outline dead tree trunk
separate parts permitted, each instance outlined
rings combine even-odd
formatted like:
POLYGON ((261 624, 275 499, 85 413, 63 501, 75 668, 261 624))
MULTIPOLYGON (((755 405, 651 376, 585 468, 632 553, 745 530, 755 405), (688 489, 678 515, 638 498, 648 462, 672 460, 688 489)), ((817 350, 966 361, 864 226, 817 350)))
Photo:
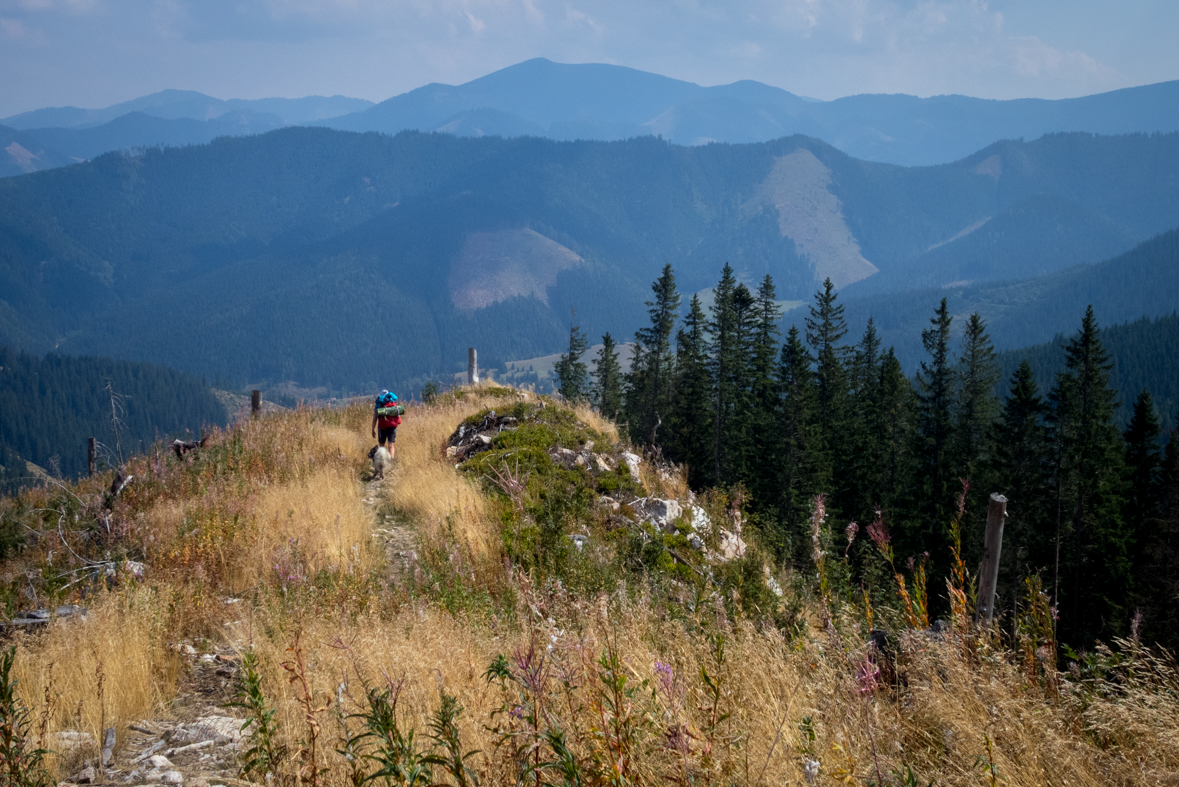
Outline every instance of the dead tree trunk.
POLYGON ((982 625, 989 625, 993 619, 1003 533, 1006 514, 1007 498, 997 493, 990 494, 984 542, 984 551, 980 575, 980 581, 976 621, 982 625))

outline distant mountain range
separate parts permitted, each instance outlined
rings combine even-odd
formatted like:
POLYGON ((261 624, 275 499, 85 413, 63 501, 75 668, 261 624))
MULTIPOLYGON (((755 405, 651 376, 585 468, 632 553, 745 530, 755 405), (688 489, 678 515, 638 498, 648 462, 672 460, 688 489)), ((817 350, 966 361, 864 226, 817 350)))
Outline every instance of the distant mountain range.
POLYGON ((76 166, 0 180, 0 341, 38 353, 50 349, 155 362, 237 383, 287 380, 348 391, 442 375, 463 361, 467 346, 478 346, 486 366, 559 352, 566 345, 570 307, 593 341, 607 330, 623 341, 643 322, 652 279, 670 262, 684 293, 710 288, 727 260, 751 285, 771 273, 783 300, 808 300, 826 276, 841 286, 857 331, 870 312, 910 364, 919 356, 919 336, 941 292, 952 296, 955 314, 1000 303, 1009 317, 986 311, 1000 346, 1018 346, 1070 330, 1089 299, 1117 300, 1122 311, 1098 314, 1106 322, 1179 306, 1172 234, 1103 265, 1072 269, 1076 262, 1111 257, 1179 225, 1179 134, 1106 137, 1066 134, 992 145, 951 165, 909 168, 857 160, 816 139, 798 136, 766 143, 685 147, 648 137, 620 142, 559 142, 534 138, 471 138, 404 132, 394 137, 310 128, 286 128, 258 136, 219 139, 208 145, 103 156, 76 166), (918 274, 925 290, 867 293, 874 280, 900 282, 918 274), (1029 285, 997 282, 1037 274, 1029 285))
POLYGON ((288 125, 306 125, 329 117, 356 112, 374 106, 369 101, 341 96, 322 97, 219 100, 194 91, 166 90, 154 94, 100 109, 84 109, 69 107, 39 109, 0 120, 0 146, 8 155, 0 155, 0 176, 17 175, 85 160, 109 151, 160 145, 177 146, 206 143, 219 136, 234 136, 262 133, 288 125))
MULTIPOLYGON (((1080 265, 1039 277, 915 290, 857 298, 855 286, 846 290, 845 306, 849 326, 854 336, 862 332, 869 317, 873 318, 884 346, 893 346, 907 371, 915 372, 920 362, 928 359, 921 343, 921 331, 929 326, 929 321, 943 296, 955 318, 954 331, 958 335, 966 317, 977 311, 988 323, 988 330, 997 348, 1004 350, 1050 341, 1057 335, 1069 336, 1078 330, 1086 305, 1093 305, 1099 324, 1107 326, 1146 317, 1153 318, 1170 314, 1179 308, 1179 230, 1171 231, 1152 239, 1123 254, 1096 264, 1080 265)), ((802 316, 791 313, 787 318, 801 324, 802 316)), ((1152 385, 1152 390, 1161 390, 1161 386, 1152 385)))
POLYGON ((24 141, 9 139, 0 155, 0 175, 14 175, 89 158, 106 151, 149 146, 199 144, 219 136, 255 134, 288 125, 317 125, 342 130, 396 133, 405 130, 433 131, 461 136, 540 136, 558 140, 618 140, 651 135, 682 145, 761 142, 798 134, 819 138, 855 158, 906 165, 931 165, 955 161, 998 140, 1033 139, 1055 131, 1109 134, 1179 132, 1179 80, 1073 99, 996 101, 957 96, 856 95, 831 101, 812 100, 751 80, 710 88, 620 66, 600 64, 567 65, 535 58, 457 86, 430 84, 376 104, 343 96, 224 101, 191 91, 169 90, 102 109, 56 108, 36 110, 0 120, 0 141, 19 131, 29 136, 24 141))

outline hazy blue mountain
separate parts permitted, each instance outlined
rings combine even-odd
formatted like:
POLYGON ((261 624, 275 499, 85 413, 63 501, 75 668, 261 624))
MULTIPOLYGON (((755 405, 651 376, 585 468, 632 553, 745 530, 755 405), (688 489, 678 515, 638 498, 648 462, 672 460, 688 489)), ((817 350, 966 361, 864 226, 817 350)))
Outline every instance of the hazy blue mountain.
MULTIPOLYGON (((1114 363, 1109 384, 1121 393, 1121 401, 1117 413, 1118 422, 1124 427, 1130 419, 1137 394, 1144 389, 1150 390, 1165 435, 1174 427, 1179 416, 1179 314, 1173 313, 1153 319, 1145 318, 1125 323, 1101 326, 1101 341, 1114 363)), ((1050 342, 998 353, 997 359, 1000 370, 999 394, 1006 395, 1011 376, 1025 358, 1032 367, 1040 392, 1049 391, 1055 381, 1055 375, 1064 369, 1064 347, 1079 322, 1070 333, 1057 334, 1050 342)))
POLYGON ((24 174, 35 171, 68 165, 74 163, 74 159, 62 152, 46 145, 37 135, 19 131, 10 127, 0 126, 0 178, 24 174))
POLYGON ((137 112, 126 114, 102 125, 74 128, 53 128, 33 129, 25 133, 77 160, 89 159, 110 151, 161 145, 178 146, 206 143, 220 136, 233 136, 262 133, 284 126, 282 119, 276 115, 234 110, 207 121, 188 119, 165 119, 137 112))
MULTIPOLYGON (((850 333, 862 332, 868 318, 873 317, 884 346, 894 346, 905 369, 912 374, 925 357, 920 335, 944 296, 955 319, 954 329, 957 336, 967 316, 976 311, 988 322, 988 329, 997 349, 1004 350, 1050 341, 1058 334, 1070 335, 1077 330, 1087 305, 1093 305, 1099 324, 1106 325, 1171 314, 1179 307, 1179 230, 1172 230, 1149 240, 1123 254, 1103 262, 1076 267, 1035 278, 893 293, 871 297, 848 297, 845 303, 850 333)), ((800 312, 787 315, 788 321, 802 321, 800 312)))
MULTIPOLYGON (((1049 270, 1073 264, 1067 255, 1042 257, 1079 215, 1095 229, 1087 242, 1127 246, 1179 225, 1179 134, 1117 137, 1059 134, 1028 143, 1002 143, 952 165, 910 168, 856 160, 813 138, 795 137, 748 145, 678 146, 649 137, 620 142, 559 142, 538 138, 468 138, 407 132, 394 136, 287 127, 261 136, 220 138, 208 145, 105 155, 77 166, 0 180, 0 340, 38 353, 51 349, 156 362, 240 383, 291 380, 345 390, 445 373, 477 345, 487 361, 543 356, 564 348, 570 306, 589 335, 628 336, 644 319, 651 280, 670 262, 685 293, 713 286, 726 260, 750 284, 770 273, 785 300, 807 299, 828 275, 842 288, 856 280, 929 269, 929 247, 985 232, 988 216, 1011 237, 993 238, 969 264, 990 265, 986 249, 1001 248, 1010 269, 1049 270)), ((1151 286, 1147 297, 1177 306, 1164 269, 1120 272, 1117 286, 1104 288, 1072 272, 994 296, 1009 305, 1027 301, 1031 316, 1011 322, 1004 347, 1049 339, 1077 319, 1073 301, 1043 282, 1082 281, 1082 292, 1151 286), (1060 301, 1043 309, 1032 304, 1041 290, 1060 301)), ((940 289, 875 299, 910 333, 889 342, 916 341, 940 289)))
POLYGON ((220 100, 195 91, 179 90, 165 90, 160 92, 99 109, 82 109, 74 107, 45 108, 22 113, 0 121, 4 125, 20 130, 55 128, 76 128, 101 125, 133 112, 164 119, 212 120, 232 112, 272 115, 280 118, 279 126, 313 122, 324 118, 360 111, 373 105, 370 101, 342 96, 313 96, 293 99, 281 98, 220 100))
POLYGON ((503 135, 534 134, 533 123, 551 138, 616 140, 653 133, 680 144, 761 142, 797 133, 816 137, 857 158, 908 165, 928 165, 954 161, 1000 139, 1033 139, 1051 132, 1083 131, 1104 134, 1179 131, 1179 81, 1125 89, 1076 99, 995 101, 959 96, 858 95, 827 102, 804 99, 781 89, 748 80, 710 88, 620 66, 597 64, 568 65, 535 58, 458 86, 432 84, 401 94, 366 110, 320 122, 335 129, 362 131, 439 130, 463 112, 492 109, 513 116, 512 122, 501 126, 503 135))

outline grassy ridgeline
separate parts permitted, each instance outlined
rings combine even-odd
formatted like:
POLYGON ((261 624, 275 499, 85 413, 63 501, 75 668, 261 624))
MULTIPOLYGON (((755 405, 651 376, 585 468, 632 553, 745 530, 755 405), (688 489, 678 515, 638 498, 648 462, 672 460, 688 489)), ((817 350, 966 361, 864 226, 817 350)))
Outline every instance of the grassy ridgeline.
MULTIPOLYGON (((548 768, 541 783, 650 784, 662 781, 751 785, 804 784, 806 761, 819 763, 819 779, 887 779, 912 769, 922 783, 977 785, 987 764, 1011 784, 1153 784, 1179 767, 1175 668, 1126 642, 1120 667, 1102 653, 1074 675, 1056 673, 1049 639, 1028 630, 1015 644, 972 632, 965 622, 943 639, 905 629, 906 606, 894 589, 865 600, 834 585, 826 594, 808 577, 775 572, 785 596, 763 607, 764 570, 755 545, 745 559, 699 571, 666 571, 663 561, 633 562, 661 542, 654 532, 636 553, 632 528, 615 528, 598 507, 553 508, 563 498, 584 496, 586 475, 546 465, 544 445, 497 443, 503 471, 522 483, 512 496, 486 472, 457 471, 444 454, 445 439, 461 422, 491 409, 534 413, 532 434, 580 444, 593 433, 599 451, 618 434, 592 414, 500 389, 459 390, 409 412, 399 432, 397 465, 377 507, 412 530, 419 545, 409 570, 393 575, 370 535, 374 522, 364 503, 369 421, 368 407, 278 413, 214 434, 207 449, 183 460, 137 457, 128 468, 138 479, 115 504, 109 538, 90 520, 107 479, 84 480, 69 492, 36 490, 3 502, 0 514, 40 531, 55 528, 54 510, 79 513, 70 543, 84 555, 124 555, 147 563, 145 579, 88 595, 93 620, 84 625, 55 624, 45 636, 19 640, 17 669, 23 701, 39 713, 47 681, 59 695, 51 727, 98 731, 100 717, 121 727, 169 702, 183 676, 177 642, 230 642, 259 656, 262 692, 275 707, 280 740, 294 747, 309 734, 299 692, 282 668, 296 641, 319 719, 320 784, 348 784, 350 765, 334 751, 344 731, 335 708, 345 681, 344 714, 366 710, 362 681, 396 686, 398 721, 423 747, 444 693, 464 708, 454 724, 463 751, 481 750, 466 762, 485 785, 518 784, 523 768, 567 754, 565 778, 548 768), (589 531, 589 546, 523 573, 509 557, 522 531, 545 526, 589 531), (870 621, 893 630, 899 654, 877 674, 864 646, 870 621), (95 677, 100 661, 106 682, 101 709, 95 677), (511 450, 531 457, 514 465, 511 450)), ((43 537, 0 568, 8 610, 19 603, 28 572, 41 569, 41 603, 76 597, 59 579, 60 547, 43 537)), ((638 480, 653 494, 683 494, 683 480, 645 465, 638 480)), ((734 523, 733 501, 715 493, 700 500, 716 522, 734 523)), ((824 576, 836 577, 838 556, 821 559, 824 576)), ((454 781, 436 764, 436 782, 454 781)))

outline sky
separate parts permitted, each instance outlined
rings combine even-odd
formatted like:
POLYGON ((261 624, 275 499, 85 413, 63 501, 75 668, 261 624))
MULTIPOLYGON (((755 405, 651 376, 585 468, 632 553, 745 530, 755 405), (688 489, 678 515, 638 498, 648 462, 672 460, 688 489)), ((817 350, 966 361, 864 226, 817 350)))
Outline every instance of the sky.
POLYGON ((628 66, 710 86, 750 78, 805 96, 828 99, 860 93, 959 94, 1002 99, 1021 97, 1063 98, 1179 78, 1179 0, 618 0, 0 0, 0 117, 46 106, 102 107, 167 88, 192 89, 223 99, 342 94, 379 101, 431 82, 458 84, 535 56, 566 63, 602 62, 628 66))

